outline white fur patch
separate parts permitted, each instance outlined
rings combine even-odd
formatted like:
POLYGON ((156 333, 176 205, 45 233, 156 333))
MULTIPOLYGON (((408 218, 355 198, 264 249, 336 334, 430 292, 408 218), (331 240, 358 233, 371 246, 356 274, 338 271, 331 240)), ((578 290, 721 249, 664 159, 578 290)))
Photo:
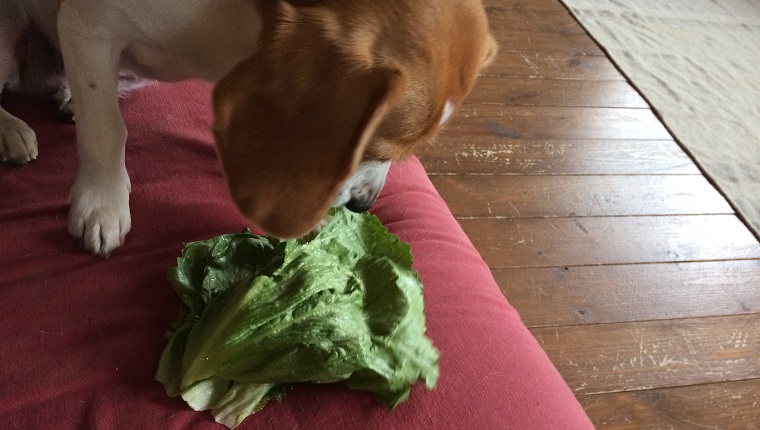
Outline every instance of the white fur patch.
POLYGON ((342 186, 332 204, 333 207, 345 205, 353 200, 358 202, 367 203, 374 203, 383 188, 391 162, 375 161, 364 161, 359 165, 354 173, 342 186))
POLYGON ((454 106, 452 102, 451 101, 447 101, 444 108, 443 114, 439 123, 439 126, 441 126, 447 122, 450 118, 452 115, 454 111, 454 106))

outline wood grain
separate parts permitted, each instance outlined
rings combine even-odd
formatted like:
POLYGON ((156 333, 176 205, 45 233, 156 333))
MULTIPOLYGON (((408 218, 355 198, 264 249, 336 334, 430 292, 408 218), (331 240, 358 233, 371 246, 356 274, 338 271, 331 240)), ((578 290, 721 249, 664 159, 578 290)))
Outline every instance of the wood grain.
POLYGON ((492 272, 505 296, 520 313, 527 327, 603 324, 626 322, 760 313, 760 260, 724 261, 687 263, 514 269, 497 269, 492 272))
POLYGON ((760 428, 760 378, 742 381, 643 391, 587 396, 582 396, 578 399, 590 416, 596 428, 600 430, 612 429, 627 430, 656 429, 709 429, 732 430, 756 430, 760 428))
POLYGON ((543 140, 509 139, 492 135, 477 137, 447 133, 434 141, 422 146, 419 150, 418 156, 430 175, 461 175, 466 174, 489 175, 643 175, 699 174, 699 170, 678 145, 673 140, 659 141, 633 140, 543 140))
POLYGON ((501 176, 433 176, 431 180, 455 216, 459 218, 515 218, 552 217, 650 215, 733 214, 733 211, 724 198, 702 177, 697 175, 681 176, 501 176))
POLYGON ((546 267, 592 265, 673 262, 760 258, 760 244, 744 225, 734 215, 712 215, 708 216, 661 216, 582 218, 488 219, 462 219, 460 224, 491 268, 546 267))
POLYGON ((531 330, 576 394, 592 394, 651 389, 760 378, 760 314, 721 317, 582 326, 539 328, 531 330))

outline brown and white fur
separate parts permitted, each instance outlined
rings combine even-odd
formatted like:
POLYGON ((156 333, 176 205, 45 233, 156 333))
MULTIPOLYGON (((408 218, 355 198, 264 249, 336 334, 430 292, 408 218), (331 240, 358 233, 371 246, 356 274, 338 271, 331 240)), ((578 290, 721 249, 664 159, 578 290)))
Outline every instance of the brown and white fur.
MULTIPOLYGON (((389 163, 409 156, 417 145, 431 138, 455 112, 470 91, 481 68, 493 58, 496 48, 479 0, 0 0, 0 87, 50 94, 66 116, 76 115, 79 167, 70 195, 69 232, 90 251, 105 256, 122 244, 131 226, 129 207, 130 180, 123 161, 127 131, 118 106, 119 76, 135 74, 149 79, 171 81, 198 78, 216 83, 213 98, 215 140, 231 196, 243 214, 269 233, 279 237, 298 237, 316 226, 331 206, 346 205, 359 211, 372 205, 384 182, 389 163)), ((35 133, 22 121, 0 107, 0 158, 22 164, 38 157, 35 133)))

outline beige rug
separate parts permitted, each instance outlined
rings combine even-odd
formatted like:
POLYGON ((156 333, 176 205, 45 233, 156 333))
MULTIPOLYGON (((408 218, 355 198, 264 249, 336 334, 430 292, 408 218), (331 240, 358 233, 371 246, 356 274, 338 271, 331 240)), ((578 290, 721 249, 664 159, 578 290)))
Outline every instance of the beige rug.
POLYGON ((562 0, 579 21, 604 49, 659 114, 677 139, 692 156, 750 225, 756 235, 760 235, 760 0, 562 0))

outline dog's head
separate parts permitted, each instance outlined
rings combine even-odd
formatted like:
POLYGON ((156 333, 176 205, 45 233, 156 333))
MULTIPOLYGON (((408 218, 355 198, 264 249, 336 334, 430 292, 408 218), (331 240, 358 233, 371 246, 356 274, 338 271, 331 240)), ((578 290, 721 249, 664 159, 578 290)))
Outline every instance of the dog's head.
POLYGON ((315 227, 331 206, 345 205, 354 210, 364 210, 373 204, 383 185, 390 162, 408 157, 417 145, 431 138, 456 110, 471 89, 480 69, 493 59, 497 47, 489 32, 481 0, 280 0, 262 8, 264 26, 257 51, 219 82, 214 91, 215 137, 230 192, 241 212, 271 235, 284 238, 301 236, 315 227))

